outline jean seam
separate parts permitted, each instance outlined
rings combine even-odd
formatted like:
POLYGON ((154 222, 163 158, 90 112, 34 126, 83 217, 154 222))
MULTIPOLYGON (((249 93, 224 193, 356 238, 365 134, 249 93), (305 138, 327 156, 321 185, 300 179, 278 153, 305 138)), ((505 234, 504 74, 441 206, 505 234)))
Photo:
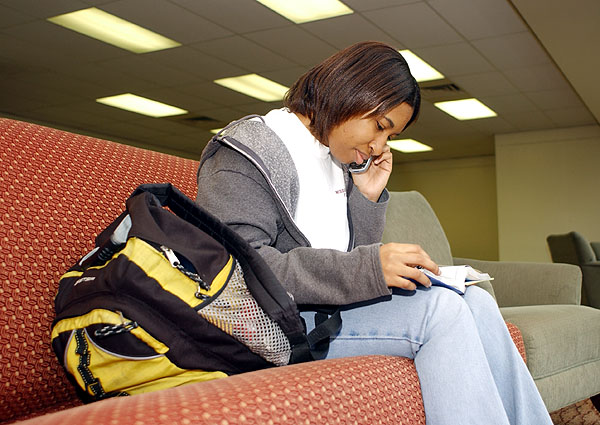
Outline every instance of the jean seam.
POLYGON ((415 341, 405 337, 383 336, 364 336, 358 335, 356 336, 338 336, 334 339, 341 340, 382 340, 403 341, 407 341, 412 344, 421 345, 423 344, 419 341, 415 341))

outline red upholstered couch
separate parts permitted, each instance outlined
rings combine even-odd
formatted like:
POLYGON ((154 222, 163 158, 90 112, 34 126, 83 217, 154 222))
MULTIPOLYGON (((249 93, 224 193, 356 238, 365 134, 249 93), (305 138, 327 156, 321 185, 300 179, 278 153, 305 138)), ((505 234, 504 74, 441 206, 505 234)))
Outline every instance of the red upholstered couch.
MULTIPOLYGON (((141 183, 170 182, 191 197, 195 196, 196 161, 190 160, 17 121, 0 118, 0 297, 2 301, 0 313, 0 424, 31 418, 37 424, 173 424, 304 423, 425 424, 418 378, 412 361, 405 358, 374 356, 322 361, 271 369, 130 397, 117 398, 81 406, 50 346, 49 330, 53 315, 53 302, 59 276, 83 254, 91 249, 93 237, 123 210, 125 198, 141 183)), ((519 329, 508 325, 523 356, 524 349, 519 329)))

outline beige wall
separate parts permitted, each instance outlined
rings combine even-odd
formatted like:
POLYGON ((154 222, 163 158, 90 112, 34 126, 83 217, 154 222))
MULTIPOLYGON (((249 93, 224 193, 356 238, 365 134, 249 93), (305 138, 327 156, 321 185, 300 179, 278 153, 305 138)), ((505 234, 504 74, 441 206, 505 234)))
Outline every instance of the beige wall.
POLYGON ((417 190, 427 198, 439 219, 446 233, 454 256, 491 260, 498 260, 496 189, 494 156, 438 161, 425 161, 410 163, 394 164, 394 170, 387 189, 394 191, 417 190))
POLYGON ((600 241, 600 126, 587 126, 574 128, 500 135, 496 135, 496 160, 498 211, 499 259, 506 261, 551 261, 546 242, 547 234, 564 233, 574 230, 580 232, 589 240, 600 241))

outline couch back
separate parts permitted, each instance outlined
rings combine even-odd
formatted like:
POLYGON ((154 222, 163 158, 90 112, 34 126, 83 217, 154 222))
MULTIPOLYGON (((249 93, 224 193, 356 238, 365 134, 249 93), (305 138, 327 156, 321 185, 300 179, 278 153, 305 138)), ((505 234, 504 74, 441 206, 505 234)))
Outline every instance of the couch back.
POLYGON ((449 243, 442 227, 430 204, 419 192, 413 191, 405 192, 392 192, 386 215, 386 225, 383 237, 383 242, 395 242, 419 244, 438 265, 453 265, 453 259, 449 243))
POLYGON ((50 346, 50 326, 54 316, 53 302, 60 276, 84 254, 93 248, 93 238, 124 209, 126 199, 140 183, 170 182, 194 199, 196 191, 196 161, 190 160, 17 121, 0 118, 0 294, 2 301, 0 316, 0 423, 80 404, 50 346))

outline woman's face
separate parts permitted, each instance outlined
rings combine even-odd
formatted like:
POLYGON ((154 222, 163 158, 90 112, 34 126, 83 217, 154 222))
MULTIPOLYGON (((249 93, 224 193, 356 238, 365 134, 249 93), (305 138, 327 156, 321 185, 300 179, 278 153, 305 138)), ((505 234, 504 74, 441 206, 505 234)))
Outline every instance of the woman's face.
POLYGON ((377 117, 364 117, 353 118, 333 128, 328 137, 328 144, 331 154, 339 161, 346 164, 354 162, 361 164, 371 156, 379 156, 388 140, 401 133, 412 116, 413 108, 406 103, 402 103, 381 116, 377 117))

